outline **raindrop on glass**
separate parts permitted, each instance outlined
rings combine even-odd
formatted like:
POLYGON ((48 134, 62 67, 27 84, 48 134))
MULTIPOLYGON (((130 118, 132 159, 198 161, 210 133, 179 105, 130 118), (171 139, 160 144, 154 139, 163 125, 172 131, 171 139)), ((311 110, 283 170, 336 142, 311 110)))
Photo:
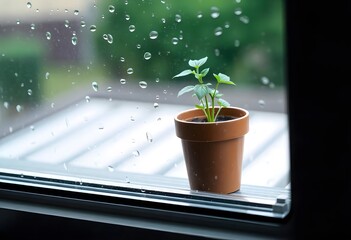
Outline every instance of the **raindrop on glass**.
POLYGON ((108 88, 107 86, 107 91, 110 92, 112 91, 112 87, 110 85, 108 88))
POLYGON ((33 22, 30 26, 31 29, 34 30, 35 30, 35 26, 36 27, 34 23, 33 22))
POLYGON ((147 82, 143 81, 140 81, 139 84, 140 87, 144 89, 147 88, 147 82))
POLYGON ((81 26, 81 27, 85 27, 86 26, 86 22, 83 20, 80 22, 81 26))
POLYGON ((214 18, 214 19, 219 17, 220 13, 218 8, 216 7, 211 7, 211 17, 214 18))
POLYGON ((91 25, 90 27, 90 31, 93 32, 97 31, 96 30, 96 25, 91 25))
POLYGON ((134 32, 136 28, 135 29, 135 25, 130 25, 129 27, 129 31, 132 32, 134 32))
POLYGON ((128 75, 133 74, 134 71, 133 68, 128 68, 127 70, 127 74, 130 74, 128 75))
POLYGON ((110 13, 114 13, 115 11, 115 7, 113 5, 109 5, 108 8, 108 10, 110 13))
POLYGON ((130 20, 130 15, 126 14, 125 17, 125 18, 127 21, 130 20))
POLYGON ((30 97, 32 94, 32 90, 30 89, 28 89, 27 92, 30 97))
POLYGON ((92 87, 94 91, 98 91, 98 83, 94 81, 93 83, 92 81, 92 87))
POLYGON ((110 172, 114 172, 114 167, 112 166, 108 166, 108 171, 110 172))
POLYGON ((77 44, 78 40, 77 36, 75 34, 73 35, 71 41, 72 39, 72 44, 75 45, 77 44))
POLYGON ((46 36, 47 40, 50 40, 51 38, 51 33, 50 32, 46 32, 46 36))
POLYGON ((124 78, 120 79, 120 83, 124 85, 125 83, 126 85, 126 79, 122 79, 124 78))
POLYGON ((158 36, 158 32, 156 31, 151 31, 149 34, 150 39, 156 39, 158 36))
POLYGON ((27 8, 31 8, 32 7, 32 3, 31 2, 27 2, 27 8))
POLYGON ((113 36, 111 34, 107 34, 107 42, 111 44, 113 43, 113 36))
POLYGON ((144 54, 144 58, 145 60, 149 60, 151 57, 152 56, 150 52, 145 52, 144 54))
POLYGON ((180 21, 181 23, 182 17, 181 19, 181 15, 177 14, 175 16, 175 21, 179 23, 180 21))
POLYGON ((263 100, 259 100, 258 102, 259 106, 263 108, 265 105, 265 101, 263 100))
POLYGON ((156 110, 159 106, 159 105, 156 101, 153 105, 156 110))
POLYGON ((79 10, 74 10, 74 15, 79 15, 79 10))
POLYGON ((152 141, 153 143, 153 139, 152 136, 150 132, 146 132, 146 137, 147 141, 151 143, 152 141))
POLYGON ((250 23, 249 22, 249 18, 246 16, 241 16, 240 19, 240 21, 246 24, 250 23))
POLYGON ((46 72, 45 77, 47 79, 51 78, 50 77, 50 73, 48 72, 46 72))
POLYGON ((214 33, 215 36, 219 36, 222 35, 223 31, 224 30, 220 27, 216 27, 218 28, 215 28, 214 33))
POLYGON ((202 18, 203 16, 202 12, 198 12, 197 14, 197 18, 202 18))
POLYGON ((241 8, 238 8, 234 10, 234 14, 238 16, 242 14, 242 12, 241 8))
POLYGON ((234 43, 234 44, 235 47, 239 47, 240 45, 240 41, 239 40, 235 40, 234 43))
POLYGON ((89 96, 85 96, 85 100, 88 104, 89 103, 91 99, 90 98, 89 96))
POLYGON ((4 106, 7 110, 9 106, 9 103, 5 101, 4 104, 4 106))
POLYGON ((132 153, 133 156, 135 157, 139 157, 140 156, 140 152, 138 150, 134 150, 132 153))
POLYGON ((21 112, 23 108, 21 105, 17 105, 16 108, 17 112, 21 112))
POLYGON ((173 38, 172 39, 172 43, 173 45, 177 45, 179 41, 179 39, 175 37, 173 38))
POLYGON ((267 77, 263 76, 261 79, 262 84, 264 85, 268 85, 270 81, 269 80, 267 77))
POLYGON ((65 24, 64 24, 67 29, 69 26, 69 20, 65 20, 65 24))

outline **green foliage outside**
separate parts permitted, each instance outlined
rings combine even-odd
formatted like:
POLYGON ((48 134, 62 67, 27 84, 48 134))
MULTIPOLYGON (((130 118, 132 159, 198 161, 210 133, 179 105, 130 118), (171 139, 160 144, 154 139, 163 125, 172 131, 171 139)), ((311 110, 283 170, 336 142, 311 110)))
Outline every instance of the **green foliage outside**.
POLYGON ((117 81, 121 78, 143 80, 176 81, 171 79, 174 73, 181 71, 188 60, 208 56, 212 72, 226 72, 238 85, 251 85, 262 84, 260 80, 264 76, 277 86, 284 84, 284 24, 283 19, 284 9, 282 0, 261 1, 251 0, 234 1, 224 0, 211 1, 201 0, 184 1, 178 0, 153 0, 135 0, 131 1, 122 0, 118 1, 106 1, 97 6, 102 17, 96 21, 95 44, 102 62, 109 67, 117 81), (150 34, 153 30, 158 33, 157 39, 151 39, 150 34), (103 36, 112 35, 113 41, 109 43, 103 36), (152 55, 148 61, 143 55, 148 52, 152 55), (134 69, 132 74, 127 73, 128 68, 134 69), (178 40, 176 45, 172 39, 178 40))

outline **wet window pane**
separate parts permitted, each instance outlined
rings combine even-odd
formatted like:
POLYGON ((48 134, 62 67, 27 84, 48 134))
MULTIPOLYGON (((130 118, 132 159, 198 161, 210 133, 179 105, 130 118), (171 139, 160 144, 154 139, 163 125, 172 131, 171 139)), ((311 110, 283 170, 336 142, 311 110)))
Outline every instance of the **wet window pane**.
MULTIPOLYGON (((189 201, 188 195, 200 196, 201 207, 207 207, 207 198, 223 203, 241 199, 244 195, 252 197, 251 202, 264 202, 269 206, 264 214, 271 214, 271 208, 277 209, 276 203, 286 202, 289 195, 289 158, 285 79, 284 22, 283 1, 275 0, 270 3, 252 0, 214 1, 131 0, 109 1, 14 1, 6 0, 0 11, 0 180, 27 184, 64 183, 66 187, 76 187, 93 186, 97 194, 102 189, 124 188, 128 197, 128 189, 139 189, 141 194, 149 193, 155 199, 160 198, 155 192, 163 192, 163 198, 181 196, 179 202, 189 201), (211 73, 222 73, 228 75, 235 85, 220 86, 219 90, 229 105, 247 109, 250 113, 250 131, 245 137, 242 167, 241 190, 237 193, 226 195, 214 195, 190 190, 181 142, 175 134, 174 119, 177 114, 198 104, 196 96, 189 93, 177 97, 179 90, 188 85, 196 85, 195 78, 189 76, 178 78, 172 77, 189 67, 189 60, 201 59, 208 56, 206 65, 211 70, 206 79, 215 87, 216 81, 211 73)), ((277 210, 279 214, 286 215, 284 211, 277 210)))

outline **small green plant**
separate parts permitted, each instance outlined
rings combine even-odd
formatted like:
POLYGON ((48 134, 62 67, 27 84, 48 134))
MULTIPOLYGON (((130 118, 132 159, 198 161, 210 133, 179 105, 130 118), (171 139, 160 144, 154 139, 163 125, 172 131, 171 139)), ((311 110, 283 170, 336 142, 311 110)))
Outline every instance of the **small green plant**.
POLYGON ((214 89, 209 86, 213 85, 210 83, 206 83, 202 80, 208 73, 210 69, 206 68, 200 71, 200 67, 204 65, 209 57, 205 57, 198 60, 189 60, 188 65, 194 68, 193 70, 189 69, 185 70, 178 74, 173 77, 173 78, 186 76, 192 74, 193 74, 198 81, 198 84, 194 85, 190 85, 183 88, 178 92, 178 97, 184 94, 184 93, 193 92, 193 96, 197 97, 200 103, 195 105, 196 108, 202 109, 207 119, 207 122, 215 122, 222 108, 230 106, 230 104, 225 100, 221 98, 224 94, 219 93, 218 88, 220 84, 235 85, 235 83, 230 80, 230 77, 222 73, 214 74, 213 75, 217 81, 214 89), (215 111, 216 103, 219 108, 217 112, 215 111))

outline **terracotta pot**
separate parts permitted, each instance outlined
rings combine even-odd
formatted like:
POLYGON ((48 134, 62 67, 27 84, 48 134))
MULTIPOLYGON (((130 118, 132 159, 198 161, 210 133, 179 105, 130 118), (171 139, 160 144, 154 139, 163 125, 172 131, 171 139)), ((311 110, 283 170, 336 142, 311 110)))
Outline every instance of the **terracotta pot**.
POLYGON ((244 136, 249 130, 249 112, 245 109, 233 107, 228 107, 221 110, 220 115, 234 117, 234 119, 211 123, 207 122, 195 122, 191 119, 204 117, 202 109, 192 109, 182 112, 176 116, 175 123, 176 135, 181 139, 190 187, 193 190, 203 191, 226 194, 240 190, 241 180, 242 162, 244 142, 244 136))

